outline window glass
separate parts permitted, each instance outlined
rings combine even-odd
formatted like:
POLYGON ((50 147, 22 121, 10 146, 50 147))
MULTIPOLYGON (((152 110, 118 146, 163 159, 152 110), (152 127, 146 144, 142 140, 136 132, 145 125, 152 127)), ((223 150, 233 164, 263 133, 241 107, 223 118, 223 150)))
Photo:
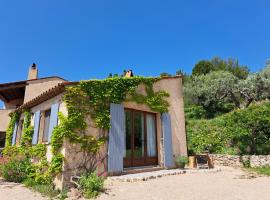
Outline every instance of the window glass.
POLYGON ((144 114, 140 112, 134 112, 134 157, 139 158, 144 156, 144 114))
POLYGON ((125 142, 125 146, 126 148, 124 150, 125 154, 124 152, 124 157, 128 158, 131 157, 131 144, 132 128, 132 112, 128 110, 125 111, 126 123, 126 127, 125 142))
POLYGON ((147 114, 146 118, 147 130, 147 156, 149 157, 153 157, 157 156, 156 147, 156 129, 155 116, 151 114, 147 114))

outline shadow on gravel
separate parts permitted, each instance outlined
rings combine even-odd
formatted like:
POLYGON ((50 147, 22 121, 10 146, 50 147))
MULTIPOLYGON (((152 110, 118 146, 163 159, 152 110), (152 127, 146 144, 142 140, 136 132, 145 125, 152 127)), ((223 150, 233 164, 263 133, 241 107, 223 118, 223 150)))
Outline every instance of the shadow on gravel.
POLYGON ((21 185, 18 183, 8 182, 4 181, 6 180, 0 179, 0 186, 6 188, 10 188, 11 189, 16 186, 21 185))

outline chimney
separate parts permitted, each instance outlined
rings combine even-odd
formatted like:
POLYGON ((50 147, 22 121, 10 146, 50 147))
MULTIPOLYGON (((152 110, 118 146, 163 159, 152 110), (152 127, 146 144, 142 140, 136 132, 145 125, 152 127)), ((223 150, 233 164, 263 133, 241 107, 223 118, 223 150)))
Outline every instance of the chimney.
POLYGON ((128 78, 133 77, 133 73, 132 70, 128 70, 125 75, 125 77, 130 77, 128 78))
POLYGON ((37 79, 38 77, 38 71, 37 67, 35 63, 34 62, 30 68, 29 67, 28 80, 37 79))

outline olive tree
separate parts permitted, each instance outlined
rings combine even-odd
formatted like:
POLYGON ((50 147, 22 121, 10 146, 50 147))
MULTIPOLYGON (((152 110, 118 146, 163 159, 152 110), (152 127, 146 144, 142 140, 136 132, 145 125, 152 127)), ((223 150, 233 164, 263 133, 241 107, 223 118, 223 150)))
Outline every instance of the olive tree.
POLYGON ((215 71, 205 75, 193 76, 190 80, 185 83, 183 90, 185 99, 185 103, 198 105, 202 106, 207 110, 208 110, 210 115, 214 114, 214 112, 218 112, 224 110, 232 109, 225 106, 229 104, 235 104, 235 106, 239 107, 240 103, 238 95, 236 92, 237 90, 236 86, 239 79, 229 72, 225 71, 215 71))
POLYGON ((270 67, 266 67, 264 70, 258 73, 251 74, 244 80, 240 80, 237 86, 239 94, 240 94, 243 100, 243 105, 244 107, 248 107, 251 103, 255 101, 259 101, 269 99, 270 95, 270 67))

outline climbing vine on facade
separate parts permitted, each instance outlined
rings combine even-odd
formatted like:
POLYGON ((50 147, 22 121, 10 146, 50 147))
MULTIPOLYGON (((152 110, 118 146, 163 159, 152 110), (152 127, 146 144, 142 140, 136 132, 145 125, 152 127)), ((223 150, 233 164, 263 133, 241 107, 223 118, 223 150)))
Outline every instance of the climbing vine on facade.
MULTIPOLYGON (((51 139, 51 146, 53 157, 49 163, 46 158, 46 148, 45 144, 31 145, 33 134, 33 126, 31 126, 31 115, 30 111, 25 111, 24 114, 23 134, 20 147, 12 146, 12 135, 14 131, 15 124, 19 118, 19 113, 12 113, 7 133, 6 146, 4 152, 6 155, 19 153, 23 153, 29 159, 36 159, 40 160, 32 165, 32 171, 29 176, 37 182, 49 184, 57 174, 62 172, 64 157, 61 152, 61 150, 65 138, 75 144, 79 144, 85 158, 95 158, 108 138, 107 133, 110 128, 110 103, 120 104, 126 101, 134 101, 140 104, 147 104, 151 110, 156 112, 163 113, 168 111, 169 104, 166 99, 169 95, 166 91, 161 91, 155 92, 152 85, 161 78, 146 78, 142 77, 124 78, 115 77, 102 80, 97 80, 83 81, 74 86, 67 87, 64 99, 68 112, 67 117, 60 112, 59 115, 59 125, 54 128, 51 139), (87 122, 90 116, 96 126, 101 131, 98 136, 86 135, 87 122), (140 86, 145 87, 145 95, 138 94, 136 90, 140 86)), ((96 166, 95 164, 87 168, 83 166, 86 171, 94 171, 96 166)), ((89 163, 89 159, 84 159, 85 163, 89 163)))
POLYGON ((32 139, 34 131, 34 127, 32 126, 31 125, 31 114, 29 110, 28 110, 24 112, 24 117, 23 128, 23 132, 21 140, 21 146, 31 146, 32 139))
POLYGON ((12 138, 16 122, 17 122, 19 118, 19 114, 17 113, 14 113, 10 114, 10 121, 8 125, 8 127, 6 133, 6 137, 5 146, 7 147, 12 145, 12 138))
POLYGON ((28 173, 26 178, 33 180, 37 183, 42 184, 50 184, 53 178, 48 172, 47 168, 49 167, 49 163, 46 158, 46 153, 47 149, 45 144, 38 144, 34 146, 31 145, 32 141, 33 133, 33 126, 31 126, 31 114, 29 110, 23 112, 24 117, 23 130, 22 137, 20 143, 20 147, 15 145, 11 146, 12 142, 12 137, 14 130, 15 125, 18 121, 20 116, 19 113, 12 113, 10 117, 11 117, 8 130, 11 131, 6 134, 10 134, 9 138, 6 140, 7 144, 4 150, 3 149, 3 154, 9 158, 14 161, 19 161, 24 163, 28 163, 27 171, 28 173), (35 162, 31 162, 31 160, 35 160, 35 162))
MULTIPOLYGON (((162 91, 154 92, 153 88, 153 84, 161 79, 159 78, 132 77, 134 78, 110 78, 103 80, 97 80, 83 81, 79 84, 75 86, 68 88, 65 96, 65 100, 68 107, 68 111, 73 113, 76 112, 82 114, 90 114, 92 118, 98 127, 102 129, 108 130, 110 127, 110 103, 114 103, 119 104, 127 100, 132 100, 142 104, 143 103, 147 104, 151 110, 162 113, 168 111, 169 103, 163 98, 169 96, 168 92, 162 91), (146 88, 146 96, 139 94, 137 94, 136 89, 142 83, 146 88)), ((84 126, 87 124, 81 124, 84 126)))
MULTIPOLYGON (((124 78, 110 78, 103 80, 99 80, 81 81, 77 86, 68 87, 64 98, 68 111, 68 116, 66 117, 61 113, 59 114, 60 124, 54 129, 51 141, 53 155, 53 165, 58 166, 57 168, 61 169, 63 160, 60 151, 63 144, 63 139, 68 138, 70 142, 80 144, 82 151, 91 157, 95 157, 106 140, 107 139, 105 134, 110 128, 110 103, 120 104, 126 101, 134 101, 140 104, 145 104, 149 106, 151 110, 158 112, 163 113, 168 111, 169 104, 164 98, 169 96, 168 92, 162 91, 154 92, 153 88, 153 84, 161 78, 146 78, 142 77, 124 78), (85 135, 85 131, 87 127, 86 119, 90 115, 98 129, 99 128, 101 133, 98 137, 85 135), (139 85, 144 85, 146 91, 146 95, 138 94, 136 91, 139 85)), ((95 166, 92 166, 91 170, 95 170, 95 166)))

